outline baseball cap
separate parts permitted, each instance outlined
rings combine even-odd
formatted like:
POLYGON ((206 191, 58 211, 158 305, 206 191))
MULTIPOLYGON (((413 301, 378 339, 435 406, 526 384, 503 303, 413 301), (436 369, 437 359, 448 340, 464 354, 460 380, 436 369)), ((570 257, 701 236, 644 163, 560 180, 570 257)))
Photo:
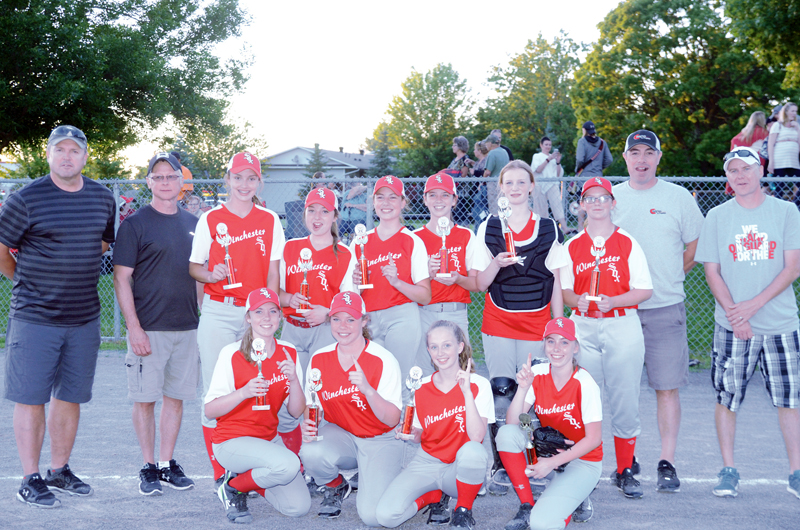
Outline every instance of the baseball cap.
POLYGON ((723 156, 724 163, 723 170, 726 171, 730 162, 737 159, 742 160, 751 165, 756 164, 760 164, 761 160, 758 153, 753 149, 749 147, 739 147, 723 156))
POLYGON ((783 106, 782 104, 779 104, 775 106, 772 111, 772 116, 773 116, 777 117, 780 112, 781 111, 783 106))
POLYGON ((595 124, 591 121, 587 121, 583 124, 582 128, 585 129, 588 134, 594 134, 596 131, 595 124))
POLYGON ((592 177, 584 183, 582 190, 581 197, 583 197, 589 189, 596 187, 601 187, 607 191, 613 196, 612 187, 611 183, 607 179, 600 177, 592 177))
POLYGON ((626 152, 631 148, 637 145, 643 144, 657 151, 661 151, 660 141, 656 134, 647 130, 638 130, 628 135, 626 142, 624 152, 626 152))
POLYGON ((173 170, 180 171, 181 169, 181 165, 179 161, 170 153, 164 152, 159 152, 150 160, 147 171, 148 175, 152 173, 153 168, 157 162, 161 161, 165 161, 169 163, 173 170))
POLYGON ((234 155, 229 162, 227 168, 230 173, 235 174, 240 173, 246 169, 252 169, 261 178, 261 164, 258 158, 254 155, 246 151, 244 151, 234 155))
POLYGON ((376 182, 373 193, 377 193, 378 190, 384 187, 390 188, 393 192, 399 196, 404 196, 404 186, 402 182, 398 177, 392 175, 388 175, 382 177, 376 182))
POLYGON ((119 208, 122 208, 124 205, 129 204, 132 202, 136 202, 136 199, 132 197, 128 197, 120 194, 119 198, 118 203, 117 202, 119 208))
POLYGON ((305 203, 306 208, 313 204, 320 204, 327 208, 330 211, 338 209, 338 202, 336 197, 332 190, 323 187, 312 189, 308 194, 305 203))
POLYGON ((435 189, 441 189, 453 195, 457 195, 455 181, 450 175, 440 172, 429 177, 426 182, 424 190, 424 194, 435 189))
POLYGON ((266 287, 252 290, 247 298, 246 307, 246 311, 253 311, 267 303, 272 303, 279 307, 279 297, 274 291, 266 287))
POLYGON ((575 330, 575 323, 570 319, 563 317, 559 317, 549 321, 546 326, 543 335, 545 338, 552 334, 557 334, 569 340, 573 341, 577 340, 575 330))
POLYGON ((54 128, 48 139, 47 147, 56 145, 62 141, 67 139, 72 140, 85 150, 87 150, 87 141, 86 137, 82 131, 76 127, 69 125, 62 125, 54 128))
POLYGON ((332 316, 339 312, 344 311, 355 318, 360 319, 366 312, 365 306, 362 297, 355 292, 347 291, 336 294, 332 300, 329 314, 332 316))

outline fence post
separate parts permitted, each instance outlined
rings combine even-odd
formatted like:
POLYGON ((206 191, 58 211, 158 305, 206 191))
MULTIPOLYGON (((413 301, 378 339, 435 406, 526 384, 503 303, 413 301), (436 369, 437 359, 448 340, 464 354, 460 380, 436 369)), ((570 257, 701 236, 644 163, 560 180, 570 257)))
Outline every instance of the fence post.
MULTIPOLYGON (((113 300, 114 298, 113 317, 114 324, 113 335, 114 341, 121 341, 121 319, 120 308, 115 289, 114 288, 113 300)), ((115 208, 115 213, 118 209, 117 204, 119 204, 120 194, 119 183, 115 181, 113 188, 115 208)), ((115 214, 115 237, 119 228, 120 220, 118 214, 115 214)))

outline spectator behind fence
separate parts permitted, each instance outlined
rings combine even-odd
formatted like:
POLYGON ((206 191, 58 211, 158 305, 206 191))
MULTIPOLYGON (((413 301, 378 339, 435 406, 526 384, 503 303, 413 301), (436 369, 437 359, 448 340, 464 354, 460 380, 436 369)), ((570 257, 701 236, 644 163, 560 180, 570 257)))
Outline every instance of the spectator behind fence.
POLYGON ((793 199, 793 188, 796 178, 800 173, 800 161, 798 157, 800 153, 800 126, 797 121, 797 105, 789 101, 780 110, 777 121, 769 130, 769 145, 768 149, 769 155, 768 172, 774 174, 775 177, 782 177, 784 181, 775 183, 775 192, 778 199, 788 198, 793 199))
POLYGON ((342 199, 342 211, 340 227, 340 232, 343 237, 347 234, 347 241, 349 242, 352 235, 357 224, 366 224, 366 215, 367 207, 366 202, 368 198, 367 186, 359 182, 353 182, 342 199))
MULTIPOLYGON (((183 181, 180 193, 179 192, 178 200, 185 200, 193 194, 193 182, 192 184, 193 175, 189 169, 181 164, 181 171, 183 176, 183 181)), ((179 151, 171 151, 170 155, 174 157, 180 164, 181 162, 181 155, 179 151)))
MULTIPOLYGON (((471 209, 475 232, 482 221, 489 215, 486 183, 475 183, 472 188, 471 196, 472 202, 472 211, 471 209)), ((484 141, 475 142, 473 153, 478 161, 470 168, 470 176, 477 177, 482 177, 484 173, 489 149, 484 141)))
POLYGON ((536 181, 533 192, 533 211, 542 218, 550 217, 549 210, 553 213, 552 217, 560 224, 562 231, 566 234, 570 233, 567 227, 562 198, 560 182, 540 182, 539 179, 559 179, 563 177, 564 171, 561 162, 562 155, 557 149, 551 153, 552 143, 550 138, 544 136, 540 142, 541 152, 534 154, 531 165, 534 171, 534 176, 536 181))
MULTIPOLYGON (((597 136, 595 124, 591 121, 586 121, 582 127, 582 138, 579 139, 576 154, 576 176, 585 177, 603 176, 603 170, 613 163, 613 158, 606 142, 597 136)), ((582 229, 584 223, 585 215, 584 210, 578 209, 578 230, 582 229)), ((577 183, 576 193, 579 193, 580 183, 577 183)))
POLYGON ((765 195, 759 185, 763 170, 757 153, 750 148, 742 147, 724 156, 724 171, 736 197, 710 210, 701 231, 695 260, 704 263, 707 282, 715 298, 715 328, 713 341, 711 376, 717 400, 715 415, 717 432, 724 466, 718 475, 719 481, 712 491, 718 497, 735 497, 738 493, 739 475, 734 463, 736 415, 744 398, 747 385, 758 365, 778 416, 788 455, 790 472, 788 490, 800 498, 800 368, 798 308, 792 284, 800 275, 800 214, 794 205, 765 195))
POLYGON ((68 464, 78 428, 81 404, 90 402, 100 340, 100 301, 97 288, 102 255, 114 241, 116 207, 112 193, 104 186, 83 176, 81 172, 88 160, 87 141, 83 132, 71 125, 61 125, 51 132, 46 149, 50 173, 34 181, 10 197, 0 212, 0 271, 13 282, 6 341, 5 398, 14 402, 14 431, 24 476, 16 498, 32 507, 55 508, 61 503, 48 488, 79 496, 91 495, 93 489, 72 473, 68 464), (39 461, 45 433, 45 405, 48 401, 51 466, 43 480, 39 473, 39 461), (18 262, 8 253, 10 248, 19 249, 18 262), (53 215, 53 204, 59 204, 57 215, 53 215))
MULTIPOLYGON (((475 162, 469 158, 468 153, 469 144, 466 138, 462 136, 454 138, 452 147, 455 157, 444 172, 454 178, 459 177, 468 177, 470 174, 470 168, 475 162)), ((471 215, 470 201, 472 185, 465 183, 460 185, 462 197, 456 205, 453 211, 453 221, 458 224, 463 226, 469 224, 471 215)))
MULTIPOLYGON (((506 151, 500 148, 500 139, 492 133, 486 138, 485 142, 489 151, 486 162, 483 177, 493 177, 498 178, 503 168, 509 163, 510 159, 506 151)), ((487 197, 489 209, 495 215, 497 211, 498 187, 496 181, 490 181, 486 183, 487 189, 487 197)))
POLYGON ((189 213, 199 218, 203 212, 201 208, 202 204, 202 200, 197 196, 192 195, 186 202, 186 208, 189 213))
POLYGON ((506 146, 502 144, 502 133, 500 129, 492 129, 491 134, 497 137, 498 141, 501 145, 500 146, 506 153, 508 155, 509 161, 513 161, 514 157, 510 149, 506 146))
POLYGON ((745 146, 748 147, 753 147, 756 151, 760 150, 764 140, 768 138, 769 134, 766 125, 766 116, 764 112, 760 111, 754 111, 751 115, 746 126, 731 140, 730 149, 733 150, 737 147, 745 146))

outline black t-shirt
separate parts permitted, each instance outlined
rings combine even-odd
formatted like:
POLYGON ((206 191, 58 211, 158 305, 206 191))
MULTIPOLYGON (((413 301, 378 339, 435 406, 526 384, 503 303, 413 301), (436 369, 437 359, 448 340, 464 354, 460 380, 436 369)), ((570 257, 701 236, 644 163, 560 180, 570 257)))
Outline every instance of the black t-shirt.
POLYGON ((28 322, 53 326, 69 327, 83 325, 99 317, 101 308, 97 287, 100 271, 102 251, 101 241, 113 244, 116 209, 112 192, 101 184, 82 176, 83 188, 76 192, 65 191, 54 184, 49 174, 35 180, 10 197, 0 209, 0 243, 10 248, 19 248, 18 260, 14 274, 9 317, 28 322))
POLYGON ((198 218, 179 207, 177 214, 167 215, 158 212, 149 204, 126 219, 119 227, 113 258, 113 264, 133 268, 133 291, 136 313, 142 327, 145 331, 183 331, 196 329, 198 324, 196 281, 189 275, 189 262, 194 234, 198 218))

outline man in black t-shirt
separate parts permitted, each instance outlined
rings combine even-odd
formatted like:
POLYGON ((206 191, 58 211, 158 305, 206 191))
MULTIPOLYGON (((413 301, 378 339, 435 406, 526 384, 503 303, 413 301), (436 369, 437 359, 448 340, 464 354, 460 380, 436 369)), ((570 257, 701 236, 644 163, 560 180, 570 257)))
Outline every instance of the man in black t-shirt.
POLYGON ((177 205, 182 183, 181 164, 170 153, 157 153, 150 161, 146 181, 152 193, 152 201, 125 220, 119 227, 114 255, 114 285, 120 307, 126 321, 128 350, 125 362, 128 374, 128 396, 133 402, 133 422, 144 460, 144 466, 140 472, 139 492, 144 495, 161 495, 162 483, 179 490, 192 488, 195 484, 175 461, 173 454, 182 419, 183 401, 195 399, 199 373, 199 355, 197 347, 198 298, 195 280, 190 276, 187 264, 190 256, 197 218, 177 205), (163 397, 160 421, 161 434, 158 460, 155 459, 155 402, 163 397))
POLYGON ((14 432, 25 477, 17 494, 18 500, 37 507, 52 508, 60 506, 60 502, 48 488, 80 496, 90 495, 93 489, 73 474, 68 465, 79 422, 81 404, 90 401, 100 339, 100 303, 97 289, 102 255, 113 241, 116 207, 112 193, 104 186, 80 174, 88 159, 86 136, 77 127, 62 125, 54 129, 49 137, 46 152, 50 173, 36 180, 11 196, 0 211, 0 272, 13 282, 6 339, 6 379, 5 398, 14 402, 14 432), (49 402, 51 465, 44 480, 39 473, 39 460, 45 432, 45 406, 49 402), (18 262, 10 253, 10 249, 18 249, 18 262))

